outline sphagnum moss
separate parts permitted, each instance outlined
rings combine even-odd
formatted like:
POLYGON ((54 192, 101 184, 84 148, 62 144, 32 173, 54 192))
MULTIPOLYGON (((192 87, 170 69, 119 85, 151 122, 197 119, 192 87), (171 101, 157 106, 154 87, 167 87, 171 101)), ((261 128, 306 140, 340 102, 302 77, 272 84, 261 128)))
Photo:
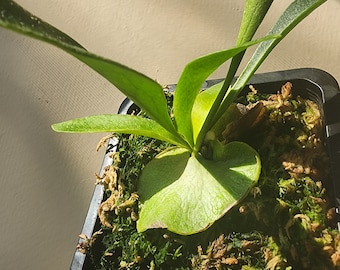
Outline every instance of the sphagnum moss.
MULTIPOLYGON (((292 85, 287 83, 277 95, 261 95, 253 88, 246 97, 240 100, 247 109, 249 114, 255 114, 251 111, 260 101, 264 109, 252 116, 257 125, 251 125, 238 134, 236 139, 245 141, 259 152, 263 161, 263 169, 258 184, 242 202, 236 206, 223 218, 206 231, 192 236, 181 236, 162 230, 152 230, 145 233, 137 233, 135 226, 135 220, 131 213, 138 215, 138 202, 134 201, 130 208, 120 212, 108 210, 108 219, 110 226, 101 228, 104 233, 96 239, 106 250, 98 257, 92 255, 98 266, 109 269, 198 269, 333 269, 339 265, 339 232, 335 230, 333 202, 329 201, 325 187, 328 179, 329 171, 328 158, 323 142, 320 115, 313 102, 297 97, 291 97, 292 85)), ((144 165, 167 146, 156 140, 134 136, 119 136, 120 146, 113 165, 124 189, 122 197, 127 201, 135 194, 138 176, 144 165)), ((246 120, 241 118, 232 125, 245 125, 246 120)), ((230 126, 225 129, 224 136, 230 137, 230 126)), ((108 189, 108 199, 113 191, 108 189)))

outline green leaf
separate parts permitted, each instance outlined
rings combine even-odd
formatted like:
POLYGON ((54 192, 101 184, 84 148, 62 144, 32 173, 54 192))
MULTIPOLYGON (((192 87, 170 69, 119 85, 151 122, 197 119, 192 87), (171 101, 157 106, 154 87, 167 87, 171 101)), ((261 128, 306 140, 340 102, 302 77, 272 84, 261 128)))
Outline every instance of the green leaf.
POLYGON ((236 44, 239 45, 252 39, 255 33, 262 22, 270 7, 273 1, 274 0, 246 0, 245 3, 244 11, 240 28, 236 44))
MULTIPOLYGON (((240 28, 236 44, 237 45, 250 41, 253 37, 258 28, 262 22, 270 7, 273 1, 274 0, 246 0, 245 2, 244 11, 240 28)), ((225 81, 223 86, 216 100, 216 104, 220 105, 224 97, 226 92, 229 88, 243 58, 245 51, 243 51, 233 57, 229 67, 225 81)), ((218 108, 215 109, 215 104, 213 111, 209 116, 209 118, 214 118, 214 114, 217 112, 218 108)))
POLYGON ((224 214, 248 193, 251 188, 256 182, 260 173, 260 164, 257 152, 242 142, 233 142, 226 145, 220 157, 225 161, 218 161, 206 160, 199 155, 191 156, 189 152, 181 148, 175 148, 162 153, 145 166, 139 181, 138 190, 142 204, 139 219, 137 223, 137 229, 141 232, 151 228, 165 228, 178 234, 187 235, 196 233, 205 230, 224 214))
MULTIPOLYGON (((209 113, 214 102, 224 82, 222 82, 212 86, 204 91, 198 94, 193 107, 192 112, 193 133, 195 139, 197 138, 209 113)), ((240 116, 240 113, 235 103, 234 106, 230 105, 225 112, 218 120, 210 130, 217 136, 222 133, 228 123, 235 119, 235 118, 240 116)))
POLYGON ((191 62, 185 67, 177 85, 174 97, 174 112, 177 129, 179 133, 183 135, 190 144, 193 145, 193 138, 191 118, 191 111, 196 97, 201 88, 202 85, 209 75, 210 75, 221 65, 229 59, 249 47, 265 40, 276 38, 278 36, 266 36, 266 37, 253 41, 245 43, 234 48, 213 53, 199 58, 191 62))
POLYGON ((97 115, 81 118, 70 120, 52 125, 52 129, 58 132, 79 133, 109 132, 130 134, 141 135, 161 140, 187 148, 188 146, 185 141, 180 137, 169 132, 153 120, 138 116, 112 114, 114 115, 97 115))
POLYGON ((171 132, 175 132, 174 126, 168 114, 166 100, 164 96, 162 87, 153 80, 138 72, 116 62, 109 60, 88 52, 84 49, 80 45, 67 35, 45 22, 31 14, 13 1, 5 0, 0 0, 0 26, 13 30, 20 33, 46 42, 56 46, 80 60, 96 71, 113 84, 123 93, 132 100, 151 117, 166 129, 171 132))
POLYGON ((196 144, 196 141, 197 137, 201 130, 210 110, 220 90, 224 83, 223 81, 221 82, 216 84, 210 87, 204 91, 198 94, 194 103, 191 114, 193 130, 194 143, 196 144))
POLYGON ((247 83, 251 77, 273 49, 293 28, 313 11, 327 0, 296 0, 290 4, 280 17, 271 30, 267 35, 280 35, 280 38, 263 41, 258 47, 244 69, 236 82, 229 91, 230 97, 227 96, 222 103, 214 121, 219 118, 237 95, 244 87, 247 83))
POLYGON ((16 3, 12 1, 8 0, 0 0, 0 26, 37 39, 44 41, 48 40, 48 42, 57 46, 60 46, 60 44, 64 44, 66 46, 74 46, 79 48, 83 48, 80 44, 64 33, 45 22, 44 22, 39 18, 31 14, 16 3))
MULTIPOLYGON (((215 99, 213 101, 205 118, 206 119, 202 124, 199 130, 194 130, 195 136, 194 134, 195 148, 200 149, 202 143, 205 135, 208 131, 222 115, 220 113, 217 119, 215 114, 218 113, 220 105, 229 89, 232 82, 241 62, 245 52, 244 50, 233 57, 228 70, 227 75, 222 86, 220 88, 215 99)), ((246 0, 242 20, 236 44, 237 45, 250 41, 263 20, 273 1, 274 0, 246 0)), ((236 94, 233 98, 237 96, 237 92, 236 94)))

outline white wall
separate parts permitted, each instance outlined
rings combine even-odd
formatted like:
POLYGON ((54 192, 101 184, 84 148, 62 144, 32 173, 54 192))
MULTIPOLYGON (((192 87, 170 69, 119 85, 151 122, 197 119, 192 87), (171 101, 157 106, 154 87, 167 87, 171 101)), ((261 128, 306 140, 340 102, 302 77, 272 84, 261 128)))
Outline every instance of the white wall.
MULTIPOLYGON (((49 45, 17 35, 4 29, 0 29, 0 227, 0 268, 9 270, 26 269, 68 269, 87 209, 94 185, 94 173, 99 170, 103 152, 95 153, 95 146, 101 135, 74 135, 56 134, 49 129, 52 123, 68 119, 92 114, 116 112, 123 96, 103 79, 87 67, 61 51, 49 45)), ((141 0, 137 1, 127 0, 62 0, 17 0, 24 7, 72 36, 89 50, 137 69, 164 84, 176 82, 185 63, 200 55, 232 45, 236 37, 242 13, 243 1, 235 0, 223 1, 185 0, 141 0)), ((317 67, 329 72, 340 81, 340 31, 340 0, 330 0, 291 33, 283 43, 279 45, 261 68, 261 72, 301 67, 317 67)), ((274 3, 259 36, 266 33, 274 19, 289 1, 281 0, 274 3)), ((213 77, 222 77, 225 70, 219 70, 213 77)))

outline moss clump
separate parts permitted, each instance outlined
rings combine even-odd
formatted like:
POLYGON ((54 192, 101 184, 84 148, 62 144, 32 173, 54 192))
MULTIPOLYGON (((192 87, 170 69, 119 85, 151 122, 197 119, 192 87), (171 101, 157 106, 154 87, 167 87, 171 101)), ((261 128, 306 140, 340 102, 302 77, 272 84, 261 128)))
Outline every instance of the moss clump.
POLYGON ((279 94, 262 96, 253 88, 243 100, 244 115, 227 126, 220 136, 225 144, 231 140, 242 140, 254 147, 260 154, 262 162, 262 173, 257 185, 243 201, 232 209, 205 232, 190 236, 181 236, 170 233, 165 230, 151 230, 141 234, 136 231, 135 222, 138 217, 138 209, 137 178, 146 163, 168 146, 163 143, 143 137, 127 136, 119 136, 120 146, 112 166, 114 172, 109 181, 99 179, 106 185, 108 202, 103 212, 101 234, 97 235, 90 248, 90 254, 97 269, 326 269, 336 269, 340 264, 340 234, 335 228, 333 201, 330 200, 327 192, 329 176, 329 163, 322 136, 323 132, 319 111, 313 102, 292 96, 292 87, 289 83, 284 86, 279 94), (94 251, 100 248, 102 251, 99 255, 94 251))

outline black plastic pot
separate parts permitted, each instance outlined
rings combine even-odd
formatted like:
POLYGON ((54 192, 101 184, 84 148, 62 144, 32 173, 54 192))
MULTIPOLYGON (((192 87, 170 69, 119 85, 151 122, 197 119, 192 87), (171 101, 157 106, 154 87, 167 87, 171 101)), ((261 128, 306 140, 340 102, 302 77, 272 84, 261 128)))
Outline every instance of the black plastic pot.
MULTIPOLYGON (((324 71, 318 69, 308 68, 282 71, 254 75, 249 83, 253 85, 263 93, 274 93, 280 89, 282 85, 288 81, 292 83, 294 88, 294 94, 311 100, 317 103, 323 117, 323 124, 325 128, 325 140, 331 161, 332 185, 327 189, 334 193, 334 199, 337 213, 339 213, 340 205, 340 169, 340 101, 339 86, 337 82, 331 75, 324 71)), ((86 235, 89 239, 95 230, 100 228, 97 212, 99 206, 103 199, 104 191, 102 186, 96 185, 94 191, 86 218, 81 233, 86 235)), ((71 265, 71 270, 86 269, 93 269, 90 260, 80 251, 76 250, 71 265)), ((110 156, 116 149, 118 145, 118 141, 114 139, 110 139, 100 171, 100 176, 103 172, 105 167, 112 163, 110 156)), ((128 98, 120 105, 119 114, 126 114, 138 109, 128 98)), ((209 80, 204 83, 202 89, 208 88, 222 80, 209 80)), ((176 85, 170 85, 166 87, 170 91, 175 91, 176 85)), ((338 228, 340 231, 340 219, 338 218, 338 228)), ((83 239, 79 239, 79 243, 83 241, 83 239)), ((248 87, 244 90, 248 92, 248 87)))

